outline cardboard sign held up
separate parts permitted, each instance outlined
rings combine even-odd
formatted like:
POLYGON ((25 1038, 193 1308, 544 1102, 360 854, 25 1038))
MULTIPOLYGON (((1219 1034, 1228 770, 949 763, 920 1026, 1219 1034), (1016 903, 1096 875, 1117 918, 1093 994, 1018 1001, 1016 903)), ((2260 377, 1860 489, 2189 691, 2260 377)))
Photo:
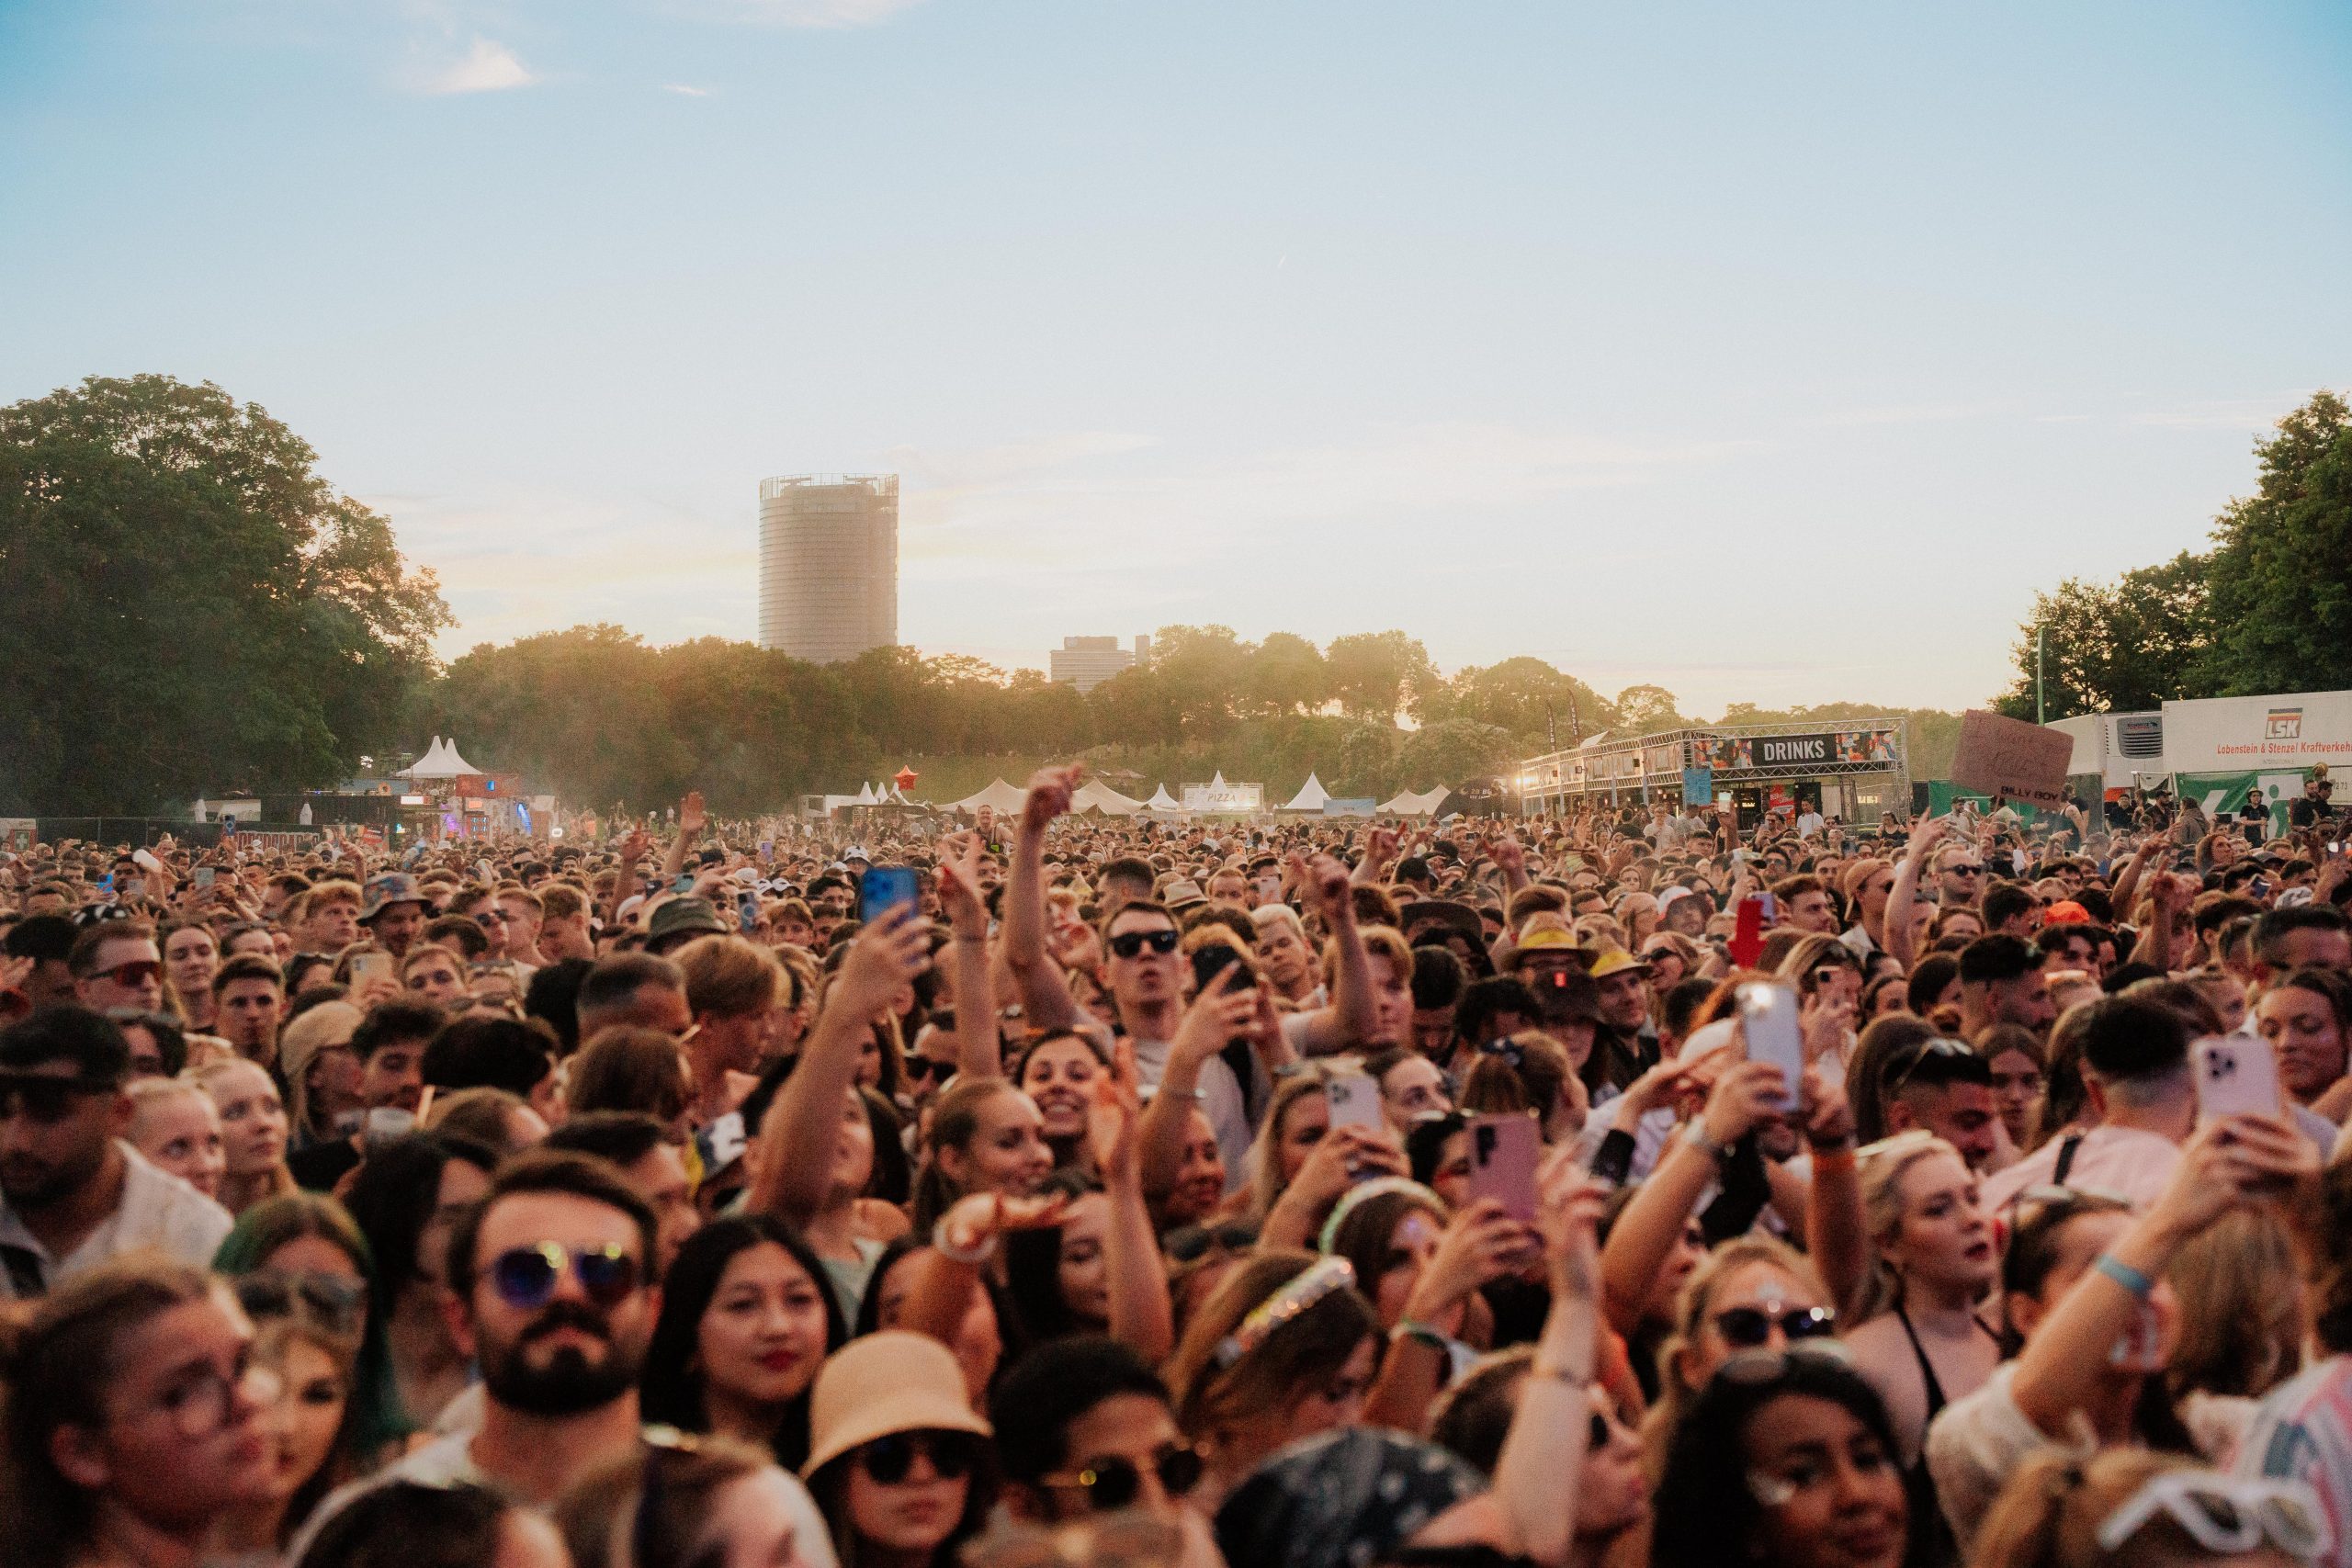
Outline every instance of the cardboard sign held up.
POLYGON ((1964 712, 1951 777, 1957 788, 2040 807, 2059 807, 2064 805, 2067 774, 2073 750, 2073 739, 2062 731, 1979 710, 1964 712))

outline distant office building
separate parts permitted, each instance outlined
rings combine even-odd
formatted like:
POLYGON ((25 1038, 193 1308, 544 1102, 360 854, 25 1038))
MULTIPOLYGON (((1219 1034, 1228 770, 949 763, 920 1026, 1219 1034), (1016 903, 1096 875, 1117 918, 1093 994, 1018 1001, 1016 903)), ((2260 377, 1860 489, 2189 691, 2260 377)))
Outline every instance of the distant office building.
POLYGON ((760 646, 817 662, 834 662, 898 641, 897 586, 899 481, 897 476, 823 476, 771 477, 760 488, 760 587, 758 639, 760 646))
POLYGON ((1115 637, 1066 637, 1062 649, 1049 650, 1049 673, 1051 681, 1073 682, 1082 694, 1127 669, 1148 664, 1150 642, 1148 636, 1137 636, 1133 651, 1122 648, 1115 637))

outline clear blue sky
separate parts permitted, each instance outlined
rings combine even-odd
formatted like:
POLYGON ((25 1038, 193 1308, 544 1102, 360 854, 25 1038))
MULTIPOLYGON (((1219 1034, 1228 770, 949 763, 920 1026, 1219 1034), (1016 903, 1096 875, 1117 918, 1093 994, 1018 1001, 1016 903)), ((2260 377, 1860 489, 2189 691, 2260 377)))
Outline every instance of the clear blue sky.
POLYGON ((922 648, 1036 664, 1061 636, 1221 621, 1249 636, 1407 627, 1448 668, 1533 652, 1607 688, 1656 680, 1710 714, 1730 700, 1973 704, 2005 682, 2008 646, 2035 585, 2147 563, 2199 542, 2216 508, 2252 487, 2251 440, 2313 389, 2352 381, 2352 7, 2312 5, 1115 5, 1013 0, 0 0, 0 400, 138 370, 216 381, 310 438, 333 482, 389 512, 411 557, 437 569, 461 623, 444 649, 603 619, 658 639, 753 633, 756 481, 772 472, 898 470, 905 477, 901 636, 922 648))

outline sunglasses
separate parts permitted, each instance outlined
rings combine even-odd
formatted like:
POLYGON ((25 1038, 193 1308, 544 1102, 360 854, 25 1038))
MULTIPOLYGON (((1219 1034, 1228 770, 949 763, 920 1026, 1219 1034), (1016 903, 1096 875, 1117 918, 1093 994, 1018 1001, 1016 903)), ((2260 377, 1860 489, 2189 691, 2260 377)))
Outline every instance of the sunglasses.
POLYGON ((22 1113, 38 1123, 55 1123, 71 1115, 81 1099, 86 1096, 116 1092, 121 1086, 112 1078, 60 1076, 34 1073, 0 1073, 0 1122, 22 1113))
POLYGON ((1887 1092, 1890 1096, 1900 1092, 1929 1060, 1950 1061, 1974 1055, 1973 1049, 1964 1043, 1948 1038, 1934 1038, 1924 1043, 1916 1054, 1888 1086, 1887 1092))
MULTIPOLYGON (((1091 1511, 1111 1512, 1128 1506, 1141 1495, 1143 1471, 1131 1459, 1116 1455, 1096 1457, 1076 1471, 1043 1476, 1046 1484, 1073 1486, 1080 1488, 1091 1511)), ((1155 1455, 1150 1467, 1168 1496, 1179 1499, 1190 1494, 1204 1472, 1204 1461, 1194 1448, 1170 1446, 1155 1455)))
POLYGON ((134 986, 160 980, 164 973, 162 961, 142 959, 128 961, 94 973, 93 977, 112 980, 120 985, 134 986))
POLYGON ((1984 868, 1981 864, 1968 863, 1966 864, 1950 864, 1943 868, 1945 874, 1959 876, 1974 876, 1982 874, 1984 868))
POLYGON ((1835 1333, 1836 1314, 1827 1307, 1795 1308, 1776 1314, 1763 1308, 1745 1306, 1724 1309, 1711 1319, 1724 1342, 1739 1349, 1755 1349, 1768 1346, 1773 1327, 1778 1326, 1786 1341, 1795 1342, 1827 1337, 1835 1333))
POLYGON ((294 1316, 298 1302, 334 1332, 349 1334, 360 1328, 368 1289, 362 1281, 318 1272, 263 1269, 235 1279, 234 1291, 241 1306, 254 1318, 294 1316))
POLYGON ((928 1430, 888 1434, 861 1446, 857 1452, 857 1462, 870 1479, 880 1485, 896 1485, 906 1480, 919 1453, 927 1457, 935 1474, 943 1480, 956 1480, 967 1474, 973 1467, 975 1443, 968 1433, 928 1430))
POLYGON ((2302 1483, 2245 1479, 2179 1470, 2156 1473, 2101 1523, 2096 1540, 2109 1553, 2119 1552, 2132 1536, 2161 1513, 2169 1517, 2209 1552, 2233 1557, 2256 1551, 2267 1538, 2285 1554, 2307 1562, 2317 1560, 2332 1542, 2332 1535, 2317 1496, 2302 1483))
POLYGON ((1190 1263, 1216 1250, 1231 1253, 1244 1252, 1255 1246, 1259 1238, 1257 1228, 1245 1224, 1228 1224, 1220 1226, 1187 1226, 1170 1232, 1163 1244, 1163 1250, 1171 1260, 1178 1263, 1190 1263))
POLYGON ((943 1061, 918 1055, 912 1055, 902 1058, 901 1066, 904 1076, 910 1082, 924 1082, 935 1077, 944 1078, 955 1072, 956 1064, 951 1061, 943 1061))
POLYGON ((550 1301, 568 1265, 585 1295, 599 1307, 610 1309, 627 1299, 639 1287, 639 1264, 621 1244, 612 1243, 593 1248, 571 1249, 550 1240, 535 1245, 513 1248, 493 1259, 489 1269, 492 1284, 501 1299, 518 1310, 537 1310, 550 1301))
POLYGON ((1172 929, 1144 931, 1125 931, 1109 939, 1108 945, 1114 955, 1122 959, 1134 960, 1148 948, 1155 955, 1165 955, 1175 952, 1180 940, 1180 933, 1172 929))

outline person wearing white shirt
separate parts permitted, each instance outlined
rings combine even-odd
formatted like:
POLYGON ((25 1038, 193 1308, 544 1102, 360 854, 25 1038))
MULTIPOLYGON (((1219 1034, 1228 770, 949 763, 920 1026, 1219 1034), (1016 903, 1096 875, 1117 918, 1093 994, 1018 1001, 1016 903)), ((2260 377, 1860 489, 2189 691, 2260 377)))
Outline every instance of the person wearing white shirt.
POLYGON ((131 1113, 129 1043, 116 1024, 85 1008, 62 1006, 44 1010, 0 1032, 0 1298, 26 1299, 45 1294, 59 1283, 128 1252, 159 1251, 177 1261, 206 1268, 233 1223, 227 1211, 184 1180, 149 1163, 124 1139, 131 1113))

